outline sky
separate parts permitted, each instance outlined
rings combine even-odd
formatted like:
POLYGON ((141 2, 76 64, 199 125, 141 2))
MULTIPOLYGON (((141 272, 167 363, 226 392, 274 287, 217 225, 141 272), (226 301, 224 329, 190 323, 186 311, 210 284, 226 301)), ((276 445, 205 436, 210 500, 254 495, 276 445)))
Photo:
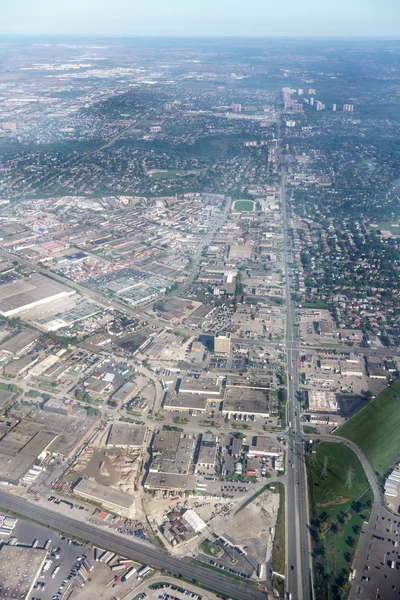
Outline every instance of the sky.
POLYGON ((155 36, 222 36, 289 37, 293 36, 312 37, 400 37, 400 0, 0 0, 0 34, 26 35, 155 36))

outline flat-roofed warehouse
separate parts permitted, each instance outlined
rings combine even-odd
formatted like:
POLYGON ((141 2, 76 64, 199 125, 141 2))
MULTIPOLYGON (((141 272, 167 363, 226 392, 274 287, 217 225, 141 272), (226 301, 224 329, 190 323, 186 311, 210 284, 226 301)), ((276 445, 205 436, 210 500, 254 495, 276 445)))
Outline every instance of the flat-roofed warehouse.
MULTIPOLYGON (((40 336, 40 333, 34 330, 30 329, 25 329, 19 333, 6 341, 0 346, 0 350, 7 353, 14 355, 20 355, 29 349, 40 336)), ((0 292, 1 294, 1 287, 0 292)))
MULTIPOLYGON (((14 396, 14 393, 9 391, 0 389, 0 411, 3 411, 4 409, 14 396)), ((1 438, 1 434, 0 432, 0 436, 1 438)))
POLYGON ((134 395, 137 389, 137 385, 129 380, 119 388, 112 396, 112 400, 118 404, 121 404, 131 399, 134 395))
POLYGON ((128 514, 132 508, 134 503, 134 499, 131 495, 116 489, 104 485, 99 483, 94 480, 86 479, 81 479, 74 487, 73 492, 83 498, 99 503, 104 507, 116 512, 121 511, 128 514))
POLYGON ((130 423, 118 422, 112 424, 110 428, 106 444, 108 446, 122 448, 128 448, 139 449, 143 447, 146 435, 146 427, 141 425, 135 425, 130 423))
POLYGON ((158 473, 149 473, 146 479, 144 486, 147 489, 155 489, 179 491, 195 490, 197 485, 197 477, 193 475, 188 475, 172 473, 156 472, 158 473))
POLYGON ((235 387, 226 390, 223 403, 222 414, 229 417, 235 414, 239 415, 256 417, 259 416, 266 418, 270 416, 271 411, 269 390, 256 389, 240 388, 235 387))
POLYGON ((179 393, 200 394, 207 396, 220 396, 222 391, 222 378, 208 378, 200 377, 198 378, 182 378, 179 382, 179 393))
POLYGON ((22 477, 29 471, 36 462, 36 459, 21 452, 15 456, 8 456, 10 455, 0 453, 0 480, 16 486, 22 477))
POLYGON ((0 442, 0 480, 13 484, 17 484, 22 477, 35 465, 37 460, 44 460, 49 447, 59 434, 48 431, 36 431, 30 427, 21 431, 21 426, 17 425, 14 429, 9 432, 0 442))
POLYGON ((37 363, 38 359, 38 355, 28 354, 16 360, 15 359, 9 363, 4 367, 4 374, 11 376, 17 376, 22 374, 27 371, 37 363))
POLYGON ((165 489, 178 491, 193 490, 196 488, 197 478, 192 475, 193 458, 195 447, 195 441, 193 435, 172 431, 160 431, 155 437, 153 443, 153 457, 145 483, 144 487, 148 489, 165 489))
POLYGON ((37 273, 34 273, 27 278, 19 279, 12 282, 0 285, 0 314, 6 316, 12 316, 57 299, 75 294, 75 290, 37 273))
POLYGON ((308 391, 309 412, 321 412, 325 413, 330 412, 338 412, 339 407, 337 402, 335 393, 326 391, 308 391))
POLYGON ((341 361, 340 365, 341 375, 344 376, 357 376, 359 377, 363 375, 364 371, 361 360, 360 359, 351 360, 341 361))
POLYGON ((186 411, 195 410, 201 412, 205 412, 207 407, 208 401, 206 397, 198 394, 176 394, 168 393, 164 401, 163 409, 170 411, 186 411))
POLYGON ((261 436, 257 436, 252 440, 253 444, 249 445, 248 454, 250 457, 261 456, 278 457, 282 455, 283 453, 282 449, 278 446, 272 442, 271 438, 261 436))
POLYGON ((47 551, 43 549, 20 546, 16 546, 4 544, 1 548, 0 553, 0 600, 26 600, 31 597, 33 587, 41 572, 47 555, 47 551))

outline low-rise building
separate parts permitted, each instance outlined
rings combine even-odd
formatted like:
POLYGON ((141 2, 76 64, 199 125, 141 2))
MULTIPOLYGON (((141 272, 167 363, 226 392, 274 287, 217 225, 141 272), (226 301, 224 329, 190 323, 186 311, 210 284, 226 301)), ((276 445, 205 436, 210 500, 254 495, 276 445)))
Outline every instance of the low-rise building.
POLYGON ((27 371, 37 363, 38 359, 38 354, 29 354, 16 360, 12 360, 10 363, 5 366, 4 370, 4 374, 10 376, 15 377, 21 375, 27 371))
POLYGON ((42 407, 45 411, 51 412, 62 415, 70 415, 72 412, 72 405, 64 400, 56 398, 51 398, 45 402, 42 407))
POLYGON ((19 333, 6 341, 0 346, 0 350, 9 354, 19 356, 23 354, 29 350, 34 344, 36 340, 40 337, 40 333, 35 330, 29 329, 25 329, 19 333))
POLYGON ((110 427, 106 444, 109 447, 124 448, 139 449, 143 448, 146 436, 146 427, 142 425, 136 425, 131 423, 121 422, 114 422, 110 427))
POLYGON ((202 377, 196 378, 183 378, 179 380, 179 393, 200 394, 206 396, 220 396, 222 391, 222 387, 223 379, 221 378, 202 377))
POLYGON ((32 596, 33 588, 41 572, 48 553, 45 549, 3 544, 0 550, 0 600, 29 600, 32 596))
POLYGON ((131 495, 111 487, 103 485, 92 479, 80 479, 73 489, 74 494, 93 502, 100 504, 105 508, 118 513, 127 514, 133 507, 134 503, 134 499, 131 495))
POLYGON ((338 412, 339 408, 335 393, 326 391, 308 390, 308 396, 309 410, 312 412, 334 413, 338 412))
POLYGON ((283 453, 282 449, 277 445, 272 442, 270 438, 265 437, 261 436, 256 436, 253 440, 253 444, 249 445, 248 452, 248 456, 253 457, 260 457, 264 456, 275 457, 281 456, 283 453))
POLYGON ((351 360, 341 361, 340 366, 341 375, 345 377, 350 376, 356 376, 361 377, 364 373, 363 367, 360 359, 356 360, 351 360))
POLYGON ((212 434, 202 434, 198 453, 197 462, 197 468, 199 472, 214 471, 216 462, 217 450, 217 438, 212 434))
POLYGON ((207 407, 208 401, 206 397, 202 395, 198 394, 180 394, 168 393, 165 398, 163 405, 164 409, 170 411, 174 411, 187 412, 192 411, 205 412, 207 407))
POLYGON ((229 418, 234 415, 249 417, 259 417, 268 418, 270 415, 270 397, 269 390, 241 388, 236 387, 227 389, 226 390, 223 402, 222 414, 229 418))

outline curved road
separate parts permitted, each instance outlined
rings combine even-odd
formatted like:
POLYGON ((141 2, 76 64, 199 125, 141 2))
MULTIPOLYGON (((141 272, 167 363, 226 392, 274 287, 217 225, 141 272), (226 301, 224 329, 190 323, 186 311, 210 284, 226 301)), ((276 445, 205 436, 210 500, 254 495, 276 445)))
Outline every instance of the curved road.
POLYGON ((380 504, 381 502, 381 495, 377 481, 373 470, 370 465, 370 464, 365 455, 359 447, 348 439, 334 435, 308 435, 304 434, 303 437, 310 440, 318 440, 333 443, 340 443, 345 445, 351 449, 355 453, 363 467, 374 495, 374 501, 380 504))
POLYGON ((355 600, 360 597, 359 592, 362 581, 363 572, 362 568, 365 563, 373 536, 376 522, 379 516, 383 515, 387 518, 393 516, 382 506, 382 496, 373 470, 365 455, 359 447, 348 439, 339 436, 315 435, 304 435, 304 439, 310 439, 323 441, 331 443, 340 443, 346 445, 354 452, 361 463, 368 480, 374 496, 374 502, 368 523, 364 523, 363 532, 358 542, 352 566, 355 575, 349 595, 348 600, 355 600))

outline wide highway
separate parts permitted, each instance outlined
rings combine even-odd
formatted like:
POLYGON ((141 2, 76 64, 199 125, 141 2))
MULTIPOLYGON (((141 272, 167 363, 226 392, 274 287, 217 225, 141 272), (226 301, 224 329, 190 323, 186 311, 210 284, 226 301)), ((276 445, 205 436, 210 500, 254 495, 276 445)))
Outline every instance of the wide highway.
POLYGON ((296 318, 291 295, 291 256, 289 251, 288 218, 288 207, 286 201, 286 172, 281 158, 281 195, 284 247, 283 256, 286 272, 286 327, 285 346, 287 358, 288 390, 287 412, 289 429, 287 437, 288 441, 286 503, 286 532, 287 550, 286 589, 289 597, 295 600, 311 600, 313 596, 312 572, 310 542, 308 526, 309 520, 308 511, 307 480, 305 460, 305 453, 302 438, 300 410, 297 406, 298 402, 299 381, 298 364, 300 349, 297 339, 296 324, 296 318))
POLYGON ((267 600, 267 594, 261 590, 243 582, 228 577, 221 572, 215 572, 209 569, 195 565, 185 559, 171 557, 152 546, 134 538, 130 538, 73 517, 58 513, 50 508, 45 508, 11 493, 5 490, 0 489, 0 507, 74 537, 84 540, 100 547, 105 548, 159 570, 163 570, 177 576, 181 576, 238 600, 267 600))

